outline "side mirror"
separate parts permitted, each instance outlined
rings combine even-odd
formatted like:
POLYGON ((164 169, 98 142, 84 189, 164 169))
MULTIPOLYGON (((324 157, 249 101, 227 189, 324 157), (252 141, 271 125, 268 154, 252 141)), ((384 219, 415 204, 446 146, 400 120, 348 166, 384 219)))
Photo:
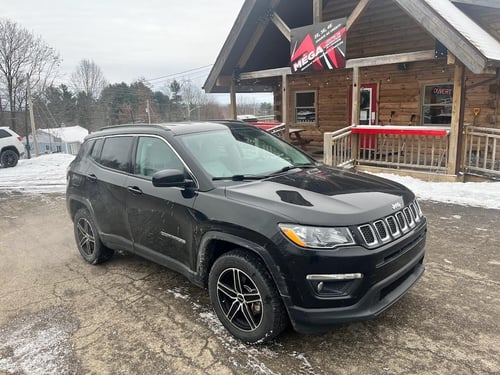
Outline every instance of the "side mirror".
POLYGON ((187 179, 184 172, 176 169, 167 169, 156 172, 152 177, 153 186, 158 187, 180 187, 184 188, 193 186, 193 180, 187 179))

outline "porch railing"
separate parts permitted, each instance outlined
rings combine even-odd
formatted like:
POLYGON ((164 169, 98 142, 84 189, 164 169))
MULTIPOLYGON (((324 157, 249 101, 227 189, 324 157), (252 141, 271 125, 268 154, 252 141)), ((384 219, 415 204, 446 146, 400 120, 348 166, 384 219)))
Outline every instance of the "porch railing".
POLYGON ((465 142, 464 168, 466 173, 483 175, 487 175, 496 178, 500 178, 500 129, 469 126, 471 125, 465 127, 465 133, 466 137, 465 142))
POLYGON ((351 146, 352 128, 355 126, 351 126, 334 132, 324 132, 324 160, 325 164, 336 166, 348 166, 354 164, 354 157, 351 146))
POLYGON ((352 126, 332 133, 324 133, 324 151, 325 163, 336 166, 359 165, 401 169, 410 169, 440 173, 447 173, 449 128, 403 126, 352 126))

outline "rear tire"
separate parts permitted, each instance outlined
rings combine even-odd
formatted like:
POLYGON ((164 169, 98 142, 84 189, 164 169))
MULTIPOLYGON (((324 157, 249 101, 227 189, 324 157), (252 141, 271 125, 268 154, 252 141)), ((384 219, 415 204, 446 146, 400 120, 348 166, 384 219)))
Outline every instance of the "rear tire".
POLYGON ((218 318, 229 332, 235 337, 247 343, 263 343, 271 340, 279 335, 288 326, 288 317, 281 298, 269 273, 260 259, 244 250, 235 250, 223 255, 215 261, 209 275, 209 292, 211 301, 218 318))
POLYGON ((100 239, 97 229, 91 216, 87 209, 81 208, 76 213, 73 221, 74 223, 74 233, 78 249, 82 257, 89 263, 95 265, 106 261, 110 259, 115 251, 106 247, 100 239))
POLYGON ((18 162, 19 157, 17 153, 11 150, 6 150, 1 153, 0 158, 0 163, 4 168, 8 168, 16 166, 18 162))

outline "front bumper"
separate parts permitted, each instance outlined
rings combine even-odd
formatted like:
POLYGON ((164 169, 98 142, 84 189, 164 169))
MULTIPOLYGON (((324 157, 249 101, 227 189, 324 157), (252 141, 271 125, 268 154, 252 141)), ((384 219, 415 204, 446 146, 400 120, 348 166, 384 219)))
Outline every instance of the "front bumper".
POLYGON ((319 261, 313 257, 302 263, 302 273, 296 268, 292 265, 295 283, 290 288, 290 296, 282 295, 292 323, 296 331, 304 333, 309 333, 325 331, 334 324, 371 319, 379 315, 400 299, 422 275, 424 271, 423 261, 425 253, 426 225, 424 221, 420 226, 399 241, 379 249, 369 250, 352 249, 352 254, 358 254, 352 257, 347 254, 333 253, 326 257, 321 257, 319 261), (318 293, 306 279, 308 274, 315 273, 354 273, 360 271, 363 275, 363 280, 353 280, 350 287, 346 287, 346 294, 337 296, 318 293))
POLYGON ((302 333, 309 333, 325 331, 330 326, 335 324, 356 321, 368 320, 376 317, 395 303, 403 296, 422 275, 425 268, 423 264, 424 250, 422 249, 416 261, 375 285, 355 304, 347 307, 325 308, 308 309, 295 306, 288 306, 289 315, 295 330, 302 333))

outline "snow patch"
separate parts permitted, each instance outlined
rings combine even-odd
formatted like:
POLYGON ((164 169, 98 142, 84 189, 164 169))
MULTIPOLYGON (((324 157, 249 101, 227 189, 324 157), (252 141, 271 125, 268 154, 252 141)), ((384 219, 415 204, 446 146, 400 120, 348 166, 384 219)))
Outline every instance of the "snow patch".
POLYGON ((77 325, 63 309, 53 308, 31 315, 18 318, 0 329, 0 370, 9 373, 21 373, 29 375, 48 374, 61 374, 75 372, 75 365, 71 362, 70 338, 73 332, 77 329, 77 325))
POLYGON ((66 186, 66 171, 68 166, 75 157, 74 155, 64 154, 53 154, 43 155, 30 159, 26 159, 20 160, 17 166, 12 168, 0 168, 0 192, 5 192, 10 193, 14 192, 19 193, 42 194, 44 193, 65 192, 66 186))
POLYGON ((191 298, 187 295, 182 293, 182 292, 181 288, 175 288, 173 289, 166 289, 166 292, 171 294, 177 299, 189 300, 191 298))
POLYGON ((405 185, 413 191, 419 199, 467 206, 482 207, 496 209, 500 209, 500 182, 469 182, 465 183, 451 182, 427 182, 408 176, 402 176, 384 173, 376 175, 405 185))

